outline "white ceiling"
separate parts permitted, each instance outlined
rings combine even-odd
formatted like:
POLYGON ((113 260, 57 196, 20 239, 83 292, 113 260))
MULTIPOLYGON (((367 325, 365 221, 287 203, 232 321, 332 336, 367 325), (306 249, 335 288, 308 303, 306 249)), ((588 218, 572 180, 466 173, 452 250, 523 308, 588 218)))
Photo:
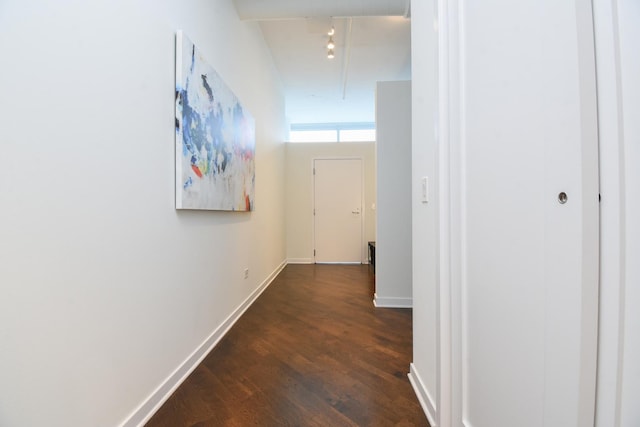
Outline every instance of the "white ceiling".
POLYGON ((373 122, 375 118, 375 83, 379 81, 410 80, 410 20, 404 17, 408 12, 408 0, 234 0, 241 19, 259 21, 265 39, 281 77, 285 91, 287 117, 291 123, 344 123, 373 122), (335 28, 335 59, 328 60, 326 45, 328 38, 327 32, 333 24, 335 28))

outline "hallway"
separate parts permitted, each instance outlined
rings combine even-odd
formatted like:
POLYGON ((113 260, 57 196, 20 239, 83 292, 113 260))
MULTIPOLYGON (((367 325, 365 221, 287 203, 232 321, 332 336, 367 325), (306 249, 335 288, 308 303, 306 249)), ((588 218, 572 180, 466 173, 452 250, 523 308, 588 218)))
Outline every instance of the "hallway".
POLYGON ((411 311, 406 309, 375 309, 372 304, 374 280, 366 265, 288 265, 213 350, 154 416, 147 426, 349 426, 429 426, 426 418, 408 381, 407 374, 412 356, 411 311))

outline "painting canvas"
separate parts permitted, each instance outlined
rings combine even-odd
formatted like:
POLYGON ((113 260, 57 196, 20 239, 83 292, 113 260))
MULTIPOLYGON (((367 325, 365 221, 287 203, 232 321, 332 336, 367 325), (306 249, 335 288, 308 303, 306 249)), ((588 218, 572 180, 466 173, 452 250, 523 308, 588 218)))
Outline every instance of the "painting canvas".
POLYGON ((233 211, 251 211, 254 207, 255 170, 255 122, 250 114, 216 72, 204 59, 196 47, 180 30, 176 38, 176 89, 175 96, 176 118, 176 209, 226 210, 233 211))

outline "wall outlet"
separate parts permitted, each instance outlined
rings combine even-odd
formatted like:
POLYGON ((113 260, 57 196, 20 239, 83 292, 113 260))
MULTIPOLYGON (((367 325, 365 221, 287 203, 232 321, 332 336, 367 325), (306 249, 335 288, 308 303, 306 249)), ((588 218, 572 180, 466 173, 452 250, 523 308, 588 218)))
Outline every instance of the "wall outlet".
POLYGON ((250 269, 246 268, 244 270, 244 279, 248 279, 249 275, 249 270, 250 269))

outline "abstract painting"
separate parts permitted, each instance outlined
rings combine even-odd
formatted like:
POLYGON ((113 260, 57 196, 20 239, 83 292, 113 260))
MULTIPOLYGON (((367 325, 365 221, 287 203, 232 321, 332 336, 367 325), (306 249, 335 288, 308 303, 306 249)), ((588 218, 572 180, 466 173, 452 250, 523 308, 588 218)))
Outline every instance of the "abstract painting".
POLYGON ((176 209, 224 210, 233 211, 251 211, 254 207, 255 172, 255 120, 216 72, 204 59, 196 46, 179 30, 176 39, 176 89, 175 96, 176 118, 176 209))

